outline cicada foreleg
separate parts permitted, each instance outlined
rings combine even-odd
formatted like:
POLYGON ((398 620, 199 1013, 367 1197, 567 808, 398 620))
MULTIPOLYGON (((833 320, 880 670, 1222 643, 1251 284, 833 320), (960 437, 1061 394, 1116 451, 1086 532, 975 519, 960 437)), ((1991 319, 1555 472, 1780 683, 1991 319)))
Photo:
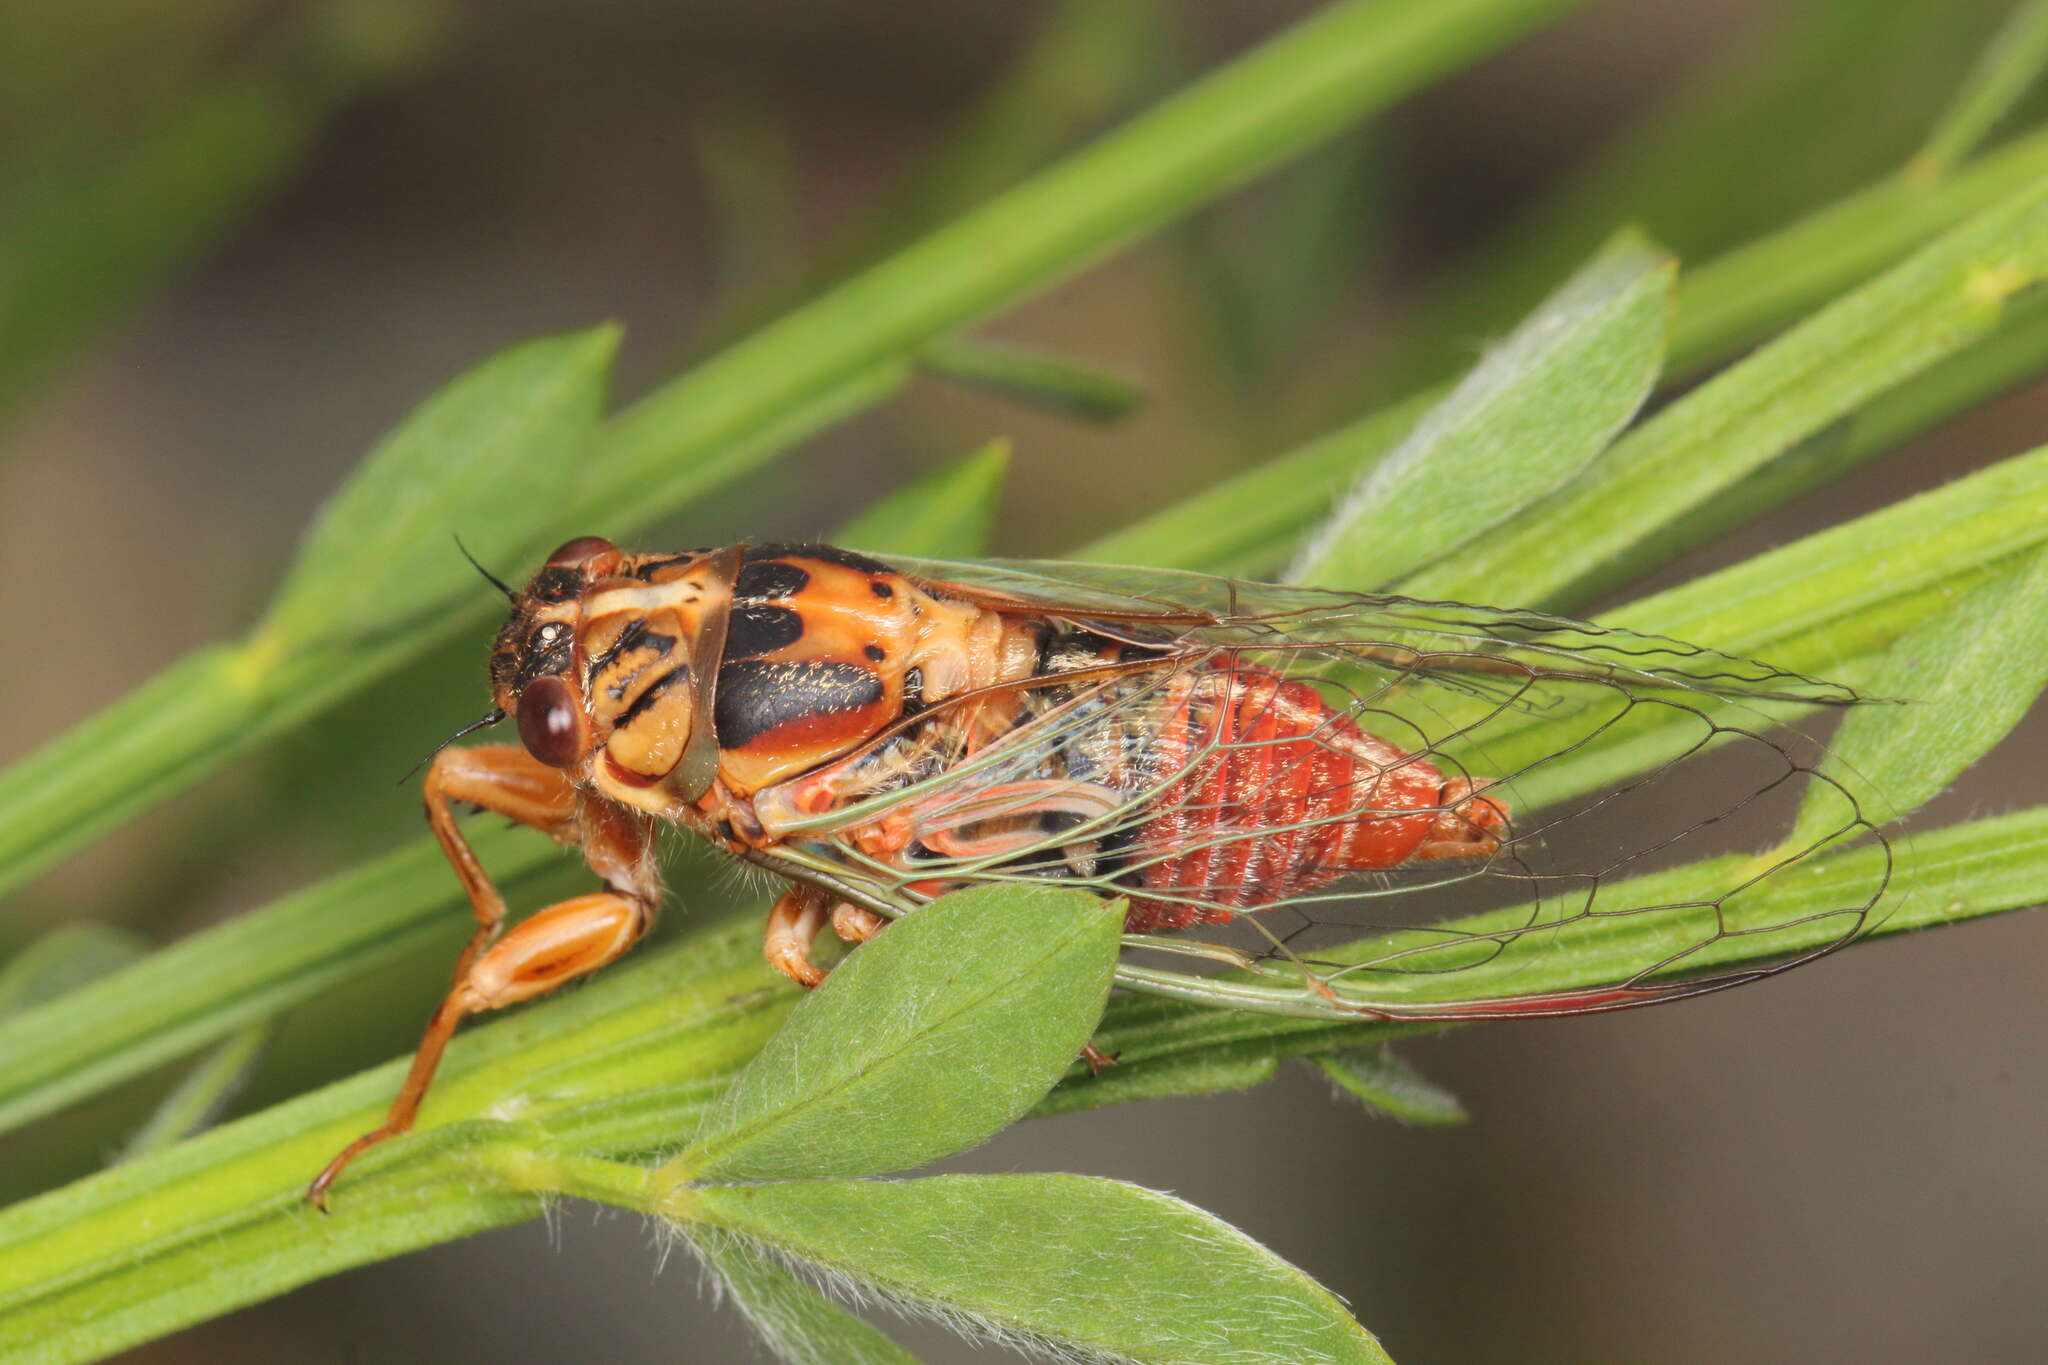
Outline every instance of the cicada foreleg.
POLYGON ((425 784, 429 822, 469 895, 478 925, 459 960, 452 986, 428 1025, 405 1081, 382 1124, 344 1147, 309 1185, 305 1196, 324 1211, 326 1192, 346 1166, 366 1148, 411 1128, 450 1038, 466 1016, 541 996, 616 959, 643 935, 653 918, 661 893, 652 826, 644 817, 607 802, 581 798, 565 776, 513 746, 481 746, 438 754, 425 784), (473 804, 534 827, 563 842, 577 844, 609 888, 546 907, 501 936, 505 904, 455 823, 453 805, 473 804))

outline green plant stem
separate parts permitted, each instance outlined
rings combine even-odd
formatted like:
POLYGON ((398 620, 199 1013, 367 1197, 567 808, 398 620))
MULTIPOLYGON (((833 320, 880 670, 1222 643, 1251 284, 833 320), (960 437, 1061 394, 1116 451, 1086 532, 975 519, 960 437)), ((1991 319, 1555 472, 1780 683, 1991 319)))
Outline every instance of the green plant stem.
POLYGON ((2035 84, 2048 60, 2048 4, 2041 0, 2020 0, 1979 58, 1958 93, 1902 173, 1909 180, 1939 179, 1964 160, 2035 84))
MULTIPOLYGON (((1311 17, 1069 158, 721 353, 627 409, 609 425, 567 506, 580 528, 618 535, 643 527, 826 427, 887 398, 907 379, 914 349, 1065 277, 1459 65, 1584 2, 1573 0, 1347 0, 1311 17)), ((492 609, 481 596, 472 611, 451 611, 389 640, 365 641, 345 659, 310 659, 223 646, 199 651, 129 697, 50 742, 0 774, 0 895, 256 744, 354 694, 492 609)))
MULTIPOLYGON (((404 1069, 398 1061, 0 1213, 0 1355, 10 1360, 85 1361, 343 1268, 538 1215, 537 1187, 561 1188, 559 1158, 634 1156, 673 1145, 775 1028, 795 993, 760 964, 752 924, 703 932, 624 968, 586 992, 467 1031, 452 1047, 418 1133, 366 1154, 336 1191, 333 1217, 324 1220, 299 1199, 305 1181, 339 1145, 377 1119, 404 1069)), ((1124 1059, 1099 1079, 1078 1068, 1035 1112, 1065 1112, 1155 1094, 1155 1080, 1263 1075, 1247 1061, 1347 1047, 1436 1025, 1344 1024, 1206 1009, 1146 997, 1116 999, 1097 1038, 1124 1059)), ((1918 892, 1876 931, 1887 935, 2001 912, 2048 900, 2048 808, 2037 808, 1920 837, 1918 892)), ((629 1206, 639 1193, 622 1171, 578 1165, 565 1169, 575 1193, 629 1206)))
MULTIPOLYGON (((437 846, 424 836, 396 853, 199 935, 85 988, 0 1021, 0 1131, 163 1064, 276 1010, 445 940, 452 945, 466 917, 437 846)), ((1844 677, 2007 559, 2039 544, 2048 524, 2039 511, 2048 483, 2048 452, 2037 451, 1608 614, 1608 624, 1697 641, 1819 675, 1844 677), (1867 572, 1872 553, 1883 553, 1890 569, 1882 578, 1867 572)), ((533 893, 522 881, 567 861, 537 837, 475 822, 471 836, 480 855, 510 889, 533 893)), ((1611 759, 1596 744, 1586 758, 1593 784, 1611 759)), ((913 530, 918 519, 909 515, 896 529, 913 530)))
MULTIPOLYGON (((2048 131, 2043 129, 1980 158, 1948 180, 1930 185, 1890 177, 1793 225, 1680 275, 1667 374, 1680 379, 1721 361, 1847 287, 1877 272, 1972 214, 2048 176, 2048 131)), ((1226 479, 1072 552, 1079 558, 1260 575, 1283 563, 1291 545, 1325 514, 1362 471, 1402 442, 1451 387, 1445 383, 1391 404, 1237 476, 1226 479)), ((1996 335, 1963 354, 2018 358, 2000 374, 1982 364, 1946 366, 1950 374, 1983 374, 1986 382, 1935 386, 1916 381, 1895 392, 1937 394, 1942 401, 1919 404, 1917 422, 1889 428, 1891 440, 1966 407, 2038 367, 2031 347, 2007 348, 1996 335)))
POLYGON ((741 341, 623 413, 596 465, 590 515, 617 518, 616 491, 667 507, 736 472, 719 452, 731 442, 822 387, 840 384, 1071 275, 1214 196, 1270 169, 1454 67, 1576 7, 1583 0, 1347 0, 1313 16, 1060 162, 741 341))

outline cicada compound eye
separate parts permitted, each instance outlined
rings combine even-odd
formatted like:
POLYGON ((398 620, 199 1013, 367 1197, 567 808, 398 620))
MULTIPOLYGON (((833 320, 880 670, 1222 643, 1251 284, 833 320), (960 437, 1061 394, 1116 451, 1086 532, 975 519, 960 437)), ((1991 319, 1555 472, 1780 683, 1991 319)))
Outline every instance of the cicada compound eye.
POLYGON ((551 554, 547 561, 547 568, 576 568, 591 578, 605 577, 615 571, 622 559, 621 551, 610 541, 598 536, 583 536, 568 541, 551 554))
POLYGON ((517 726, 526 749, 540 762, 558 768, 572 768, 583 756, 587 747, 587 725, 582 709, 568 684, 559 676, 548 675, 532 680, 520 693, 517 705, 517 726))

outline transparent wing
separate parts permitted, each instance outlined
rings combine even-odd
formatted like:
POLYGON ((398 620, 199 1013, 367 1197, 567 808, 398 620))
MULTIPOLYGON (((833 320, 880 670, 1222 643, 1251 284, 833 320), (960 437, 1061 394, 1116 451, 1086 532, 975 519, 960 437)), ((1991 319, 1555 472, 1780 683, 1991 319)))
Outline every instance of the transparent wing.
POLYGON ((1403 649, 1424 655, 1423 666, 1438 672, 1483 673, 1493 669, 1490 658, 1514 659, 1511 671, 1520 675, 1599 676, 1653 686, 1660 681, 1730 697, 1842 706, 1859 700, 1851 689, 1706 647, 1530 610, 1504 609, 1326 589, 1249 582, 1185 571, 1032 560, 953 561, 898 559, 894 563, 927 581, 981 591, 1051 614, 1087 618, 1090 611, 1111 614, 1114 629, 1139 639, 1195 638, 1211 643, 1318 644, 1377 652, 1397 661, 1403 649))
POLYGON ((894 915, 969 883, 1056 879, 1128 899, 1134 931, 1122 980, 1144 990, 1260 1010, 1326 1016, 1447 1018, 1608 1010, 1736 984, 1830 951, 1871 924, 1892 871, 1877 801, 1840 772, 1820 772, 1821 747, 1786 723, 1801 713, 1854 700, 1847 690, 1716 652, 1541 614, 1082 566, 903 564, 918 576, 1129 643, 1119 664, 1032 681, 934 710, 823 774, 831 793, 784 817, 783 869, 894 915), (1796 808, 1815 791, 1828 803, 1826 828, 1794 847, 1784 842, 1796 808), (1820 865, 1817 855, 1869 836, 1869 848, 1820 865))

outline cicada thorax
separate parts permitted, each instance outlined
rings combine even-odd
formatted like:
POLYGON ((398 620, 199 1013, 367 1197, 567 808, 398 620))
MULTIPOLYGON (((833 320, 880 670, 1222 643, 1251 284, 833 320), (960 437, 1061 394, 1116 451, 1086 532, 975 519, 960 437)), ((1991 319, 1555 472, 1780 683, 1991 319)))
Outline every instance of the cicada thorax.
POLYGON ((578 644, 589 711, 602 744, 591 779, 613 798, 673 818, 679 797, 693 803, 704 793, 682 789, 678 779, 690 740, 708 720, 716 742, 719 799, 746 795, 838 759, 930 702, 1016 674, 1036 655, 1037 628, 943 596, 875 561, 827 546, 743 546, 721 567, 717 553, 626 557, 614 575, 590 584, 582 597, 578 644), (714 686, 703 686, 704 639, 722 631, 714 686), (709 696, 711 716, 695 714, 709 696))

